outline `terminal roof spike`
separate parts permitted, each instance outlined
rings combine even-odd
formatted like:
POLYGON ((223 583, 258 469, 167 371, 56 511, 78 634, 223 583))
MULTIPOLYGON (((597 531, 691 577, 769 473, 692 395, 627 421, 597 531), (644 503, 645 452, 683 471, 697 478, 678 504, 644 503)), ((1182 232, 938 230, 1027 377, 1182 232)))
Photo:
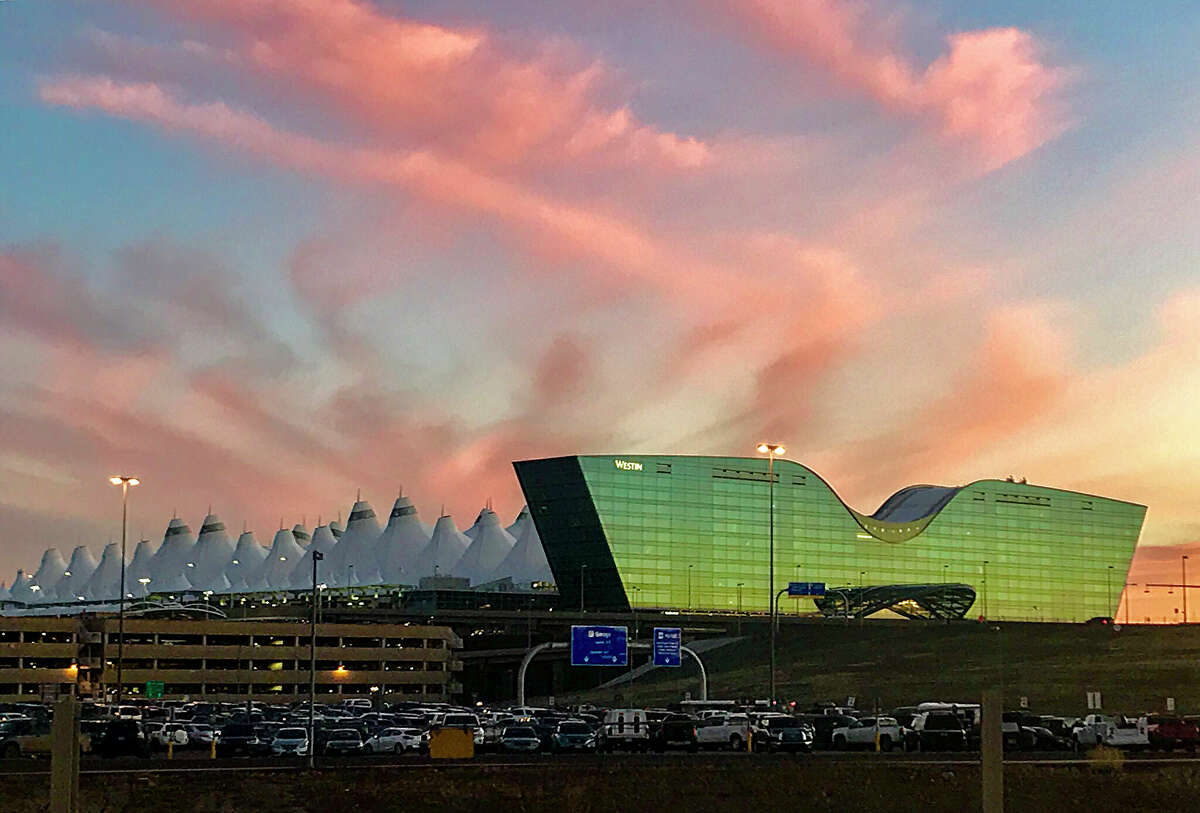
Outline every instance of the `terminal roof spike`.
POLYGON ((328 581, 326 569, 331 554, 338 542, 334 535, 330 525, 318 524, 313 532, 310 544, 302 557, 291 572, 289 579, 290 586, 294 589, 310 589, 312 584, 312 568, 314 552, 320 552, 325 558, 319 568, 319 579, 324 582, 328 581))
POLYGON ((192 555, 194 567, 186 569, 185 574, 195 589, 223 592, 230 588, 230 584, 225 574, 225 570, 234 556, 235 545, 228 537, 224 523, 214 514, 210 512, 204 519, 192 555))
POLYGON ((33 591, 31 581, 25 574, 22 569, 18 569, 12 585, 9 589, 9 596, 11 600, 28 604, 34 602, 38 591, 33 591))
MULTIPOLYGON (((97 601, 118 600, 120 596, 120 584, 121 566, 119 546, 113 542, 109 542, 102 551, 100 560, 93 574, 85 585, 81 594, 90 600, 97 601)), ((128 583, 125 588, 130 592, 128 583)))
POLYGON ((149 563, 151 585, 150 589, 155 593, 184 591, 193 588, 187 576, 186 571, 194 569, 193 553, 195 542, 189 527, 181 518, 173 517, 168 524, 161 544, 149 563), (189 562, 193 563, 193 568, 187 566, 189 562))
POLYGON ((435 576, 461 576, 456 566, 470 545, 470 540, 458 531, 451 516, 443 514, 435 523, 430 540, 416 558, 410 570, 410 577, 419 583, 420 578, 435 576))
POLYGON ((515 545, 515 541, 500 524, 498 516, 489 508, 485 508, 481 511, 474 527, 475 533, 470 545, 457 566, 456 575, 470 579, 472 584, 480 584, 491 580, 497 568, 515 545))
POLYGON ((231 558, 224 571, 226 579, 230 582, 230 589, 237 591, 244 591, 250 588, 248 580, 256 576, 260 570, 263 562, 268 554, 267 550, 257 541, 252 532, 244 530, 238 539, 231 558))
POLYGON ((356 586, 362 584, 377 584, 380 577, 375 547, 380 535, 380 529, 374 510, 367 501, 358 500, 353 506, 345 532, 334 549, 328 561, 329 583, 335 586, 356 586))
POLYGON ((287 589, 291 571, 302 558, 304 553, 297 543, 291 531, 281 527, 275 534, 270 548, 257 573, 252 575, 247 581, 252 590, 280 590, 287 589))
POLYGON ((52 547, 44 551, 38 569, 29 580, 30 586, 37 585, 40 589, 34 592, 36 598, 43 601, 50 600, 52 592, 67 569, 67 563, 56 548, 52 547))
POLYGON ((530 589, 532 582, 553 582, 553 575, 540 539, 532 521, 524 524, 513 548, 493 573, 489 581, 509 577, 519 589, 530 589))
POLYGON ((133 556, 126 568, 126 593, 132 592, 135 596, 143 596, 155 589, 151 582, 142 584, 141 579, 151 579, 150 564, 154 555, 154 550, 150 541, 142 538, 135 547, 133 556))
POLYGON ((416 583, 411 576, 411 569, 420 553, 429 542, 431 535, 419 518, 417 510, 410 498, 399 495, 395 501, 386 526, 380 535, 376 548, 379 569, 383 584, 416 583))
POLYGON ((66 570, 55 587, 53 595, 56 600, 65 601, 77 600, 79 595, 83 595, 84 587, 95 571, 97 566, 97 562, 86 546, 79 545, 73 551, 66 570))

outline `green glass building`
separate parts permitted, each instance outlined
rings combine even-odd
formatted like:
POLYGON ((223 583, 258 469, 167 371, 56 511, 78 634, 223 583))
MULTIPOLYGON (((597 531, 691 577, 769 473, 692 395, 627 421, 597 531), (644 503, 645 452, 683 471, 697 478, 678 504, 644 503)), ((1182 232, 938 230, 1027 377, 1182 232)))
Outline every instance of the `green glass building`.
MULTIPOLYGON (((1078 621, 1115 614, 1145 515, 1146 506, 1081 493, 1002 480, 981 480, 960 487, 914 486, 898 491, 870 516, 849 508, 819 475, 795 461, 774 460, 775 589, 793 581, 823 582, 830 586, 962 584, 975 588, 975 601, 965 615, 1008 620, 1078 621)), ((769 612, 769 482, 767 458, 612 455, 517 461, 514 466, 565 606, 625 611, 632 607, 716 612, 769 612)), ((812 600, 783 598, 781 612, 814 611, 812 600)))

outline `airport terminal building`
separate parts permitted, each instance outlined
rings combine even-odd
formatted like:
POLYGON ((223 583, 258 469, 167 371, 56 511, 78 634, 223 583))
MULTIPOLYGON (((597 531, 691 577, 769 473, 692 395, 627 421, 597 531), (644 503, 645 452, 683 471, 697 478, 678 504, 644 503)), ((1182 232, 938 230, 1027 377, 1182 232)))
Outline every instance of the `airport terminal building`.
MULTIPOLYGON (((1145 505, 1006 480, 982 480, 958 487, 914 486, 898 491, 869 516, 851 509, 818 474, 798 463, 778 458, 774 464, 775 589, 794 581, 825 582, 832 592, 814 608, 828 615, 868 613, 885 607, 911 617, 979 617, 1020 621, 1079 621, 1115 614, 1146 513, 1145 505)), ((514 466, 565 607, 620 611, 638 608, 700 612, 769 612, 769 482, 767 458, 607 455, 517 461, 514 466)), ((781 612, 795 612, 793 604, 781 603, 781 612)))

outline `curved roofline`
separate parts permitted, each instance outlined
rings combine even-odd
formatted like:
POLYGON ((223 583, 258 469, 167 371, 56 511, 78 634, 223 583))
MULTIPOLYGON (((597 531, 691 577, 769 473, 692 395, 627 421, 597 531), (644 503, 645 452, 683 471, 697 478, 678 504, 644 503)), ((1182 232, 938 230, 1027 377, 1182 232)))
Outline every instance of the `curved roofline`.
MULTIPOLYGON (((904 542, 920 534, 958 495, 974 486, 986 483, 1005 485, 1017 485, 1082 497, 1121 503, 1145 509, 1148 507, 1135 502, 1049 486, 1026 483, 1017 483, 996 478, 980 478, 958 486, 937 486, 925 484, 905 486, 888 497, 872 515, 864 514, 851 507, 825 478, 807 465, 785 457, 778 457, 777 461, 792 464, 812 475, 829 490, 865 533, 878 540, 888 542, 904 542), (945 488, 954 490, 935 510, 923 516, 905 521, 889 521, 875 516, 892 500, 905 492, 924 488, 945 488)), ((645 457, 656 458, 677 458, 735 460, 754 461, 761 464, 767 463, 767 457, 728 456, 705 454, 663 454, 622 452, 618 453, 581 454, 568 457, 610 457, 616 459, 645 457)))

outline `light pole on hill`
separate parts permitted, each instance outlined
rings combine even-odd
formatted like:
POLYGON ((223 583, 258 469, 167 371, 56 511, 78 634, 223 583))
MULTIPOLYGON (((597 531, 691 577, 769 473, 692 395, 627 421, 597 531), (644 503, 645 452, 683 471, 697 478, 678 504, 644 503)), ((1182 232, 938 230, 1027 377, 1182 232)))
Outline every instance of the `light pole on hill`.
POLYGON ((110 484, 122 487, 122 515, 121 560, 119 588, 119 613, 116 700, 116 714, 120 717, 120 707, 123 688, 123 659, 124 625, 126 590, 125 580, 126 572, 127 517, 128 492, 130 487, 134 487, 140 484, 140 480, 135 477, 123 475, 109 477, 110 484))
POLYGON ((1188 622, 1187 597, 1187 589, 1186 564, 1189 558, 1188 555, 1181 555, 1182 579, 1182 595, 1183 617, 1183 622, 1186 626, 1188 622))
POLYGON ((310 616, 310 672, 308 728, 308 766, 311 771, 314 767, 315 743, 314 721, 315 709, 317 618, 319 600, 318 583, 318 562, 324 559, 324 554, 317 550, 312 550, 312 583, 311 588, 312 604, 310 616))
POLYGON ((776 691, 776 670, 775 666, 776 650, 774 567, 774 460, 776 456, 784 454, 786 450, 782 444, 762 442, 756 446, 758 453, 768 455, 769 513, 769 581, 768 598, 770 614, 770 661, 769 702, 774 703, 776 691))

